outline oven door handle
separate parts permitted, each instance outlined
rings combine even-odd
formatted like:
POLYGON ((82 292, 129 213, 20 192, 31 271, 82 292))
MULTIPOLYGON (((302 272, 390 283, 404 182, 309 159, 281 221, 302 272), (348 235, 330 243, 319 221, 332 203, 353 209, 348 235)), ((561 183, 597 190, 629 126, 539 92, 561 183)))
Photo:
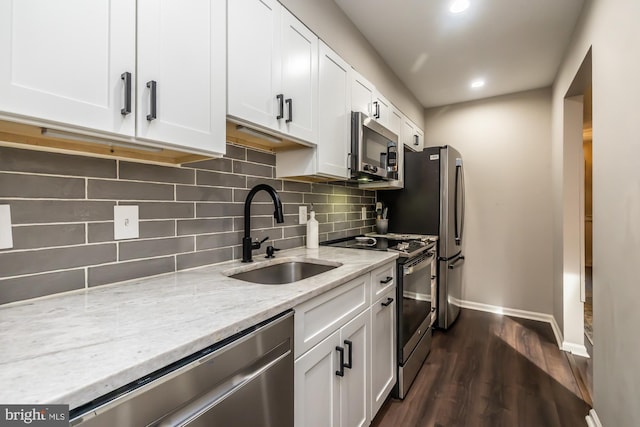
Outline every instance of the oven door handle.
POLYGON ((425 259, 419 263, 415 265, 408 267, 404 267, 403 272, 403 276, 407 276, 424 269, 430 266, 433 261, 435 258, 435 253, 434 256, 425 259))

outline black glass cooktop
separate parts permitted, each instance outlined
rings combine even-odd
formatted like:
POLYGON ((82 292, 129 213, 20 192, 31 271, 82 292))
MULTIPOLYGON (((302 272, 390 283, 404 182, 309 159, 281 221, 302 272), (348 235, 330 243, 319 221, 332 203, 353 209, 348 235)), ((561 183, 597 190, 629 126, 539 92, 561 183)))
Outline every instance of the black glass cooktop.
POLYGON ((385 237, 355 236, 328 241, 320 243, 322 245, 334 247, 382 251, 394 251, 399 253, 403 256, 412 256, 423 251, 435 243, 429 240, 401 240, 386 238, 385 237))

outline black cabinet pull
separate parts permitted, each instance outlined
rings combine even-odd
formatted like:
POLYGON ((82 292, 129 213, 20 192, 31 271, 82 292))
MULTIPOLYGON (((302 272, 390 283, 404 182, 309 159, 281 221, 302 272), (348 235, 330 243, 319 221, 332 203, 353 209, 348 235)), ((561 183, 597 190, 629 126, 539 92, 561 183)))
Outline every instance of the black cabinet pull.
POLYGON ((379 118, 379 103, 376 101, 374 101, 373 104, 374 108, 373 115, 374 118, 379 118))
POLYGON ((152 80, 146 83, 146 88, 150 88, 150 114, 147 115, 146 118, 149 121, 155 120, 157 117, 157 110, 156 112, 157 104, 157 82, 152 80))
POLYGON ((125 116, 131 113, 132 109, 132 81, 130 72, 125 72, 121 74, 121 78, 124 82, 124 106, 121 110, 121 115, 125 116))
POLYGON ((414 135, 414 145, 419 145, 419 137, 416 133, 416 135, 414 135))
POLYGON ((285 101, 288 105, 288 118, 284 121, 287 123, 293 122, 292 121, 292 100, 291 98, 287 99, 285 101))
POLYGON ((278 102, 279 108, 279 112, 276 118, 278 120, 283 118, 284 116, 284 98, 283 94, 279 94, 275 96, 278 102))
POLYGON ((393 280, 393 277, 389 276, 387 276, 387 277, 379 282, 382 284, 386 284, 393 280))
POLYGON ((394 299, 389 297, 386 302, 382 302, 381 305, 387 307, 385 306, 389 306, 394 300, 394 299))
POLYGON ((343 365, 344 367, 345 368, 352 369, 352 356, 353 358, 352 351, 352 341, 348 340, 344 340, 345 347, 346 346, 348 346, 348 362, 343 365))
POLYGON ((342 377, 344 376, 344 348, 337 345, 335 349, 339 352, 340 356, 339 366, 339 370, 336 371, 336 375, 342 377))

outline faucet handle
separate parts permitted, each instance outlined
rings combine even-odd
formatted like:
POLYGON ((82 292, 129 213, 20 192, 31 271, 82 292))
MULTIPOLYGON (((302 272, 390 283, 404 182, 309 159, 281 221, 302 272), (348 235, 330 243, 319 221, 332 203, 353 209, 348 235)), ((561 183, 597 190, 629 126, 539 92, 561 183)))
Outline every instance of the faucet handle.
POLYGON ((270 245, 266 247, 266 254, 265 258, 274 258, 275 256, 273 252, 281 250, 278 248, 276 248, 270 245))
POLYGON ((251 248, 254 249, 260 249, 261 245, 270 238, 268 236, 259 241, 257 240, 251 244, 251 248))

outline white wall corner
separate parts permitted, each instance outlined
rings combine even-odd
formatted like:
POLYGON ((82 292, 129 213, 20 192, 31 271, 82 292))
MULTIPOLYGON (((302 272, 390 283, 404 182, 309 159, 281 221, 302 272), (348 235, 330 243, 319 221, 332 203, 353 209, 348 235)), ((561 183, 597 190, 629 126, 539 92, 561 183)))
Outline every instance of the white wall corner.
POLYGON ((588 427, 603 427, 603 426, 598 417, 596 413, 595 409, 591 409, 588 415, 586 417, 585 416, 588 427))

